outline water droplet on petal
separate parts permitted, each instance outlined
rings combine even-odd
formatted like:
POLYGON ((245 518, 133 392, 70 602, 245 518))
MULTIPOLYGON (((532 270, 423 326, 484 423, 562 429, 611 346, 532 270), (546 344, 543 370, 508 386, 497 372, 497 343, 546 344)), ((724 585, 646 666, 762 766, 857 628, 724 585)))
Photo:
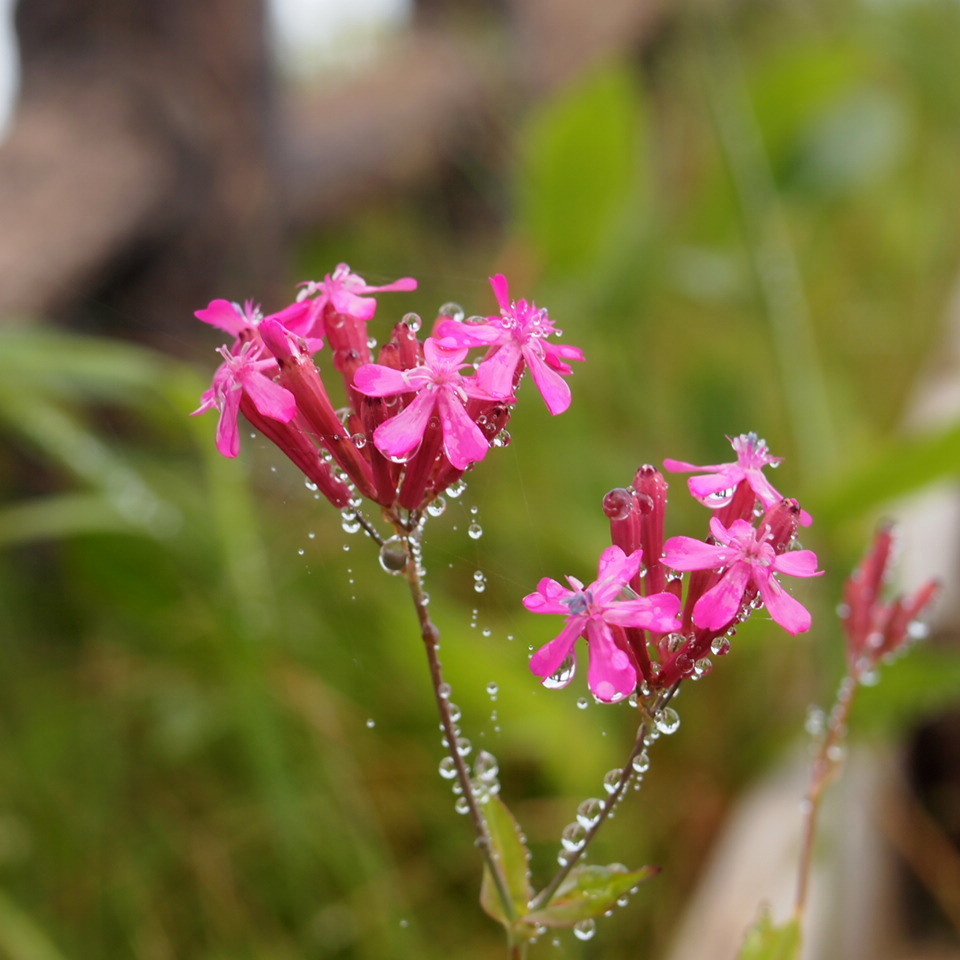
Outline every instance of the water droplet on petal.
POLYGON ((572 655, 565 658, 560 667, 556 672, 542 681, 544 687, 548 689, 560 689, 566 687, 572 680, 575 673, 576 663, 572 655))
POLYGON ((455 302, 446 302, 439 309, 439 314, 443 316, 449 317, 459 322, 463 322, 465 316, 465 312, 462 306, 455 302))
POLYGON ((408 326, 412 332, 416 333, 420 330, 422 323, 421 317, 416 313, 413 312, 405 314, 401 321, 408 326))

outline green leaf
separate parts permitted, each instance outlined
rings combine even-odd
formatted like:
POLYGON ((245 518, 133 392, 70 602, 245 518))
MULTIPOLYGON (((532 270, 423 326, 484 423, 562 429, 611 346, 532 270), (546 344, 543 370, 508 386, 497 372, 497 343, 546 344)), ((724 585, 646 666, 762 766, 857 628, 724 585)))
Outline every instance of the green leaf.
POLYGON ((737 960, 796 960, 799 956, 801 941, 801 933, 798 921, 794 919, 780 926, 776 926, 771 919, 768 910, 765 908, 758 920, 748 932, 737 960))
POLYGON ((656 875, 660 867, 644 867, 636 871, 630 871, 619 863, 607 866, 595 865, 584 865, 574 868, 546 906, 530 913, 524 919, 526 923, 551 927, 569 927, 583 920, 599 917, 616 906, 618 900, 632 892, 637 885, 656 875))
POLYGON ((948 428, 918 437, 898 440, 886 446, 874 456, 844 477, 811 507, 817 519, 828 524, 863 515, 874 507, 928 486, 938 480, 960 474, 960 423, 948 428))
POLYGON ((527 914, 533 894, 529 872, 530 855, 517 822, 503 801, 496 795, 491 795, 481 806, 491 840, 493 857, 501 867, 501 872, 507 892, 513 906, 513 917, 508 917, 489 869, 485 866, 481 890, 480 901, 483 908, 490 916, 506 926, 511 926, 514 920, 527 914))
POLYGON ((534 243, 543 263, 558 274, 574 269, 581 271, 599 259, 620 230, 627 209, 637 193, 640 152, 640 105, 637 88, 627 66, 619 63, 606 67, 566 90, 535 114, 525 134, 524 166, 518 179, 518 212, 521 230, 534 243))

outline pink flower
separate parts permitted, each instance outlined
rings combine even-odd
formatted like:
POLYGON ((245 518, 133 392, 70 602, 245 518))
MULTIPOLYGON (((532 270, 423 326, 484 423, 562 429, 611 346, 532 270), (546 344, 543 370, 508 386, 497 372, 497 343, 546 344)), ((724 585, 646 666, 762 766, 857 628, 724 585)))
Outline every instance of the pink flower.
POLYGON ((390 284, 375 286, 370 285, 361 277, 353 273, 347 264, 341 262, 333 273, 325 276, 324 280, 318 282, 310 281, 302 285, 301 298, 311 298, 319 294, 315 302, 318 313, 321 317, 330 312, 364 321, 370 320, 376 312, 377 303, 369 294, 381 292, 410 291, 417 289, 417 281, 412 278, 402 278, 390 284))
POLYGON ((261 343, 251 341, 243 344, 238 352, 232 354, 225 346, 217 349, 225 361, 216 371, 211 388, 204 393, 201 404, 191 415, 199 414, 215 408, 220 411, 216 440, 218 450, 226 457, 237 457, 240 448, 238 418, 242 393, 247 396, 261 415, 286 424, 296 416, 297 408, 293 394, 273 381, 265 371, 277 372, 277 363, 273 358, 259 359, 263 347, 261 343))
POLYGON ((264 320, 276 320, 297 337, 306 341, 309 352, 315 352, 322 347, 322 328, 319 324, 320 317, 314 304, 307 302, 295 302, 277 313, 264 317, 259 306, 248 300, 243 305, 223 299, 212 300, 207 308, 194 312, 197 318, 236 337, 234 353, 241 343, 260 339, 260 326, 264 320))
MULTIPOLYGON (((597 580, 587 587, 574 577, 566 577, 572 590, 549 578, 541 579, 536 593, 528 594, 522 602, 530 612, 564 615, 569 619, 559 635, 536 652, 530 662, 531 670, 538 676, 549 678, 561 671, 565 661, 574 655, 575 642, 581 637, 586 639, 589 649, 588 684, 597 698, 606 702, 615 702, 631 694, 637 686, 637 671, 631 656, 618 640, 619 627, 635 627, 666 633, 679 630, 679 599, 672 594, 660 593, 643 598, 618 599, 629 582, 639 571, 642 553, 639 549, 628 555, 618 546, 606 548, 600 559, 597 580)), ((574 670, 564 671, 559 685, 566 685, 572 678, 574 670)))
POLYGON ((354 377, 354 387, 361 393, 374 398, 416 392, 416 397, 398 414, 379 425, 374 432, 374 443, 381 452, 395 461, 409 460, 420 446, 431 417, 437 412, 442 430, 444 452, 451 464, 460 470, 484 458, 489 447, 486 437, 466 411, 465 404, 469 397, 489 400, 493 398, 470 379, 462 376, 459 371, 470 365, 464 362, 468 349, 450 348, 434 338, 428 338, 424 345, 424 364, 402 371, 379 364, 366 364, 358 369, 354 377))
MULTIPOLYGON (((765 441, 752 432, 732 439, 728 437, 737 455, 737 462, 699 466, 684 462, 670 459, 664 461, 666 469, 675 472, 707 471, 705 476, 689 478, 688 485, 691 494, 707 506, 717 508, 727 505, 731 500, 738 484, 745 481, 767 510, 783 499, 780 494, 770 483, 762 472, 765 466, 777 467, 784 459, 770 455, 765 441)), ((800 511, 800 525, 809 526, 813 518, 805 511, 800 511)))
POLYGON ((757 591, 773 619, 793 635, 809 630, 811 618, 805 607, 785 592, 775 577, 776 572, 805 578, 820 575, 815 554, 808 549, 777 554, 770 542, 770 530, 760 533, 744 519, 735 520, 728 529, 714 516, 709 525, 716 543, 712 544, 682 536, 670 538, 665 544, 663 563, 677 571, 715 570, 721 573, 720 579, 697 600, 693 610, 693 623, 703 630, 720 631, 737 616, 749 588, 757 591))
POLYGON ((490 347, 496 349, 480 364, 477 381, 492 395, 502 397, 512 394, 515 375, 520 364, 525 362, 551 413, 555 415, 567 410, 571 401, 571 391, 563 377, 573 372, 566 360, 585 360, 580 348, 551 343, 548 338, 558 333, 549 317, 546 309, 538 309, 534 303, 524 300, 510 301, 507 279, 501 274, 489 278, 501 310, 500 316, 487 317, 487 323, 468 324, 452 320, 444 321, 437 329, 438 336, 451 338, 461 347, 490 347))

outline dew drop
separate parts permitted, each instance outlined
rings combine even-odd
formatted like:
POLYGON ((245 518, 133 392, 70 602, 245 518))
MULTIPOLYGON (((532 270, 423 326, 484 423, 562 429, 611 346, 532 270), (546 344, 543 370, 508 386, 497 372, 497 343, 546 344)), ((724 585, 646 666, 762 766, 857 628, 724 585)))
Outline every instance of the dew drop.
POLYGON ((583 710, 587 709, 589 707, 590 703, 589 699, 585 697, 580 697, 577 701, 577 705, 578 709, 583 710))
POLYGON ((596 932, 596 921, 590 917, 576 922, 573 927, 573 931, 576 938, 582 941, 586 941, 592 939, 596 932))
POLYGON ((457 774, 455 760, 450 756, 446 756, 439 762, 439 772, 442 778, 450 780, 454 778, 457 774))
POLYGON ((299 556, 304 556, 305 552, 304 548, 298 548, 297 552, 299 556))
POLYGON ((680 727, 680 718, 676 711, 672 707, 666 706, 656 716, 655 723, 657 730, 664 735, 671 735, 680 727))
POLYGON ((400 536, 392 536, 380 547, 379 558, 380 567, 394 576, 402 573, 406 566, 408 558, 400 536))
POLYGON ((495 682, 491 682, 487 684, 486 689, 487 693, 492 699, 496 699, 499 691, 499 685, 495 682))
POLYGON ((646 750, 641 750, 633 759, 631 764, 634 771, 639 774, 644 774, 649 770, 650 764, 650 757, 646 750))
POLYGON ((314 482, 307 478, 304 482, 306 489, 312 492, 316 492, 318 489, 318 485, 314 482))
POLYGON ((476 571, 473 576, 474 582, 474 590, 478 593, 483 593, 486 588, 486 575, 481 571, 476 571))
POLYGON ((450 318, 459 322, 463 322, 465 317, 465 311, 461 305, 455 302, 446 302, 439 309, 439 314, 450 318))
POLYGON ((498 762, 493 754, 485 750, 480 750, 473 765, 474 775, 481 780, 489 783, 496 780, 499 770, 498 762))
POLYGON ((464 815, 468 813, 470 808, 466 797, 460 795, 457 799, 454 805, 455 812, 459 814, 464 815))
POLYGON ((480 523, 473 521, 468 525, 468 535, 471 539, 476 540, 480 539, 483 534, 483 529, 480 523))
POLYGON ((416 333, 420 330, 422 323, 421 317, 417 313, 411 312, 403 316, 402 321, 412 332, 416 333))
POLYGON ((578 822, 574 822, 567 825, 562 832, 561 837, 561 843, 565 850, 572 853, 577 851, 583 846, 586 836, 586 831, 582 824, 578 822))
POLYGON ((604 775, 603 784, 605 791, 609 794, 615 793, 622 779, 623 771, 619 768, 613 768, 604 775))
POLYGON ((376 725, 376 721, 372 718, 368 718, 366 721, 366 727, 369 729, 373 729, 376 725))
POLYGON ((446 493, 450 498, 455 499, 459 498, 467 490, 467 483, 462 478, 457 480, 446 489, 446 493))
POLYGON ((449 700, 452 692, 451 684, 444 682, 438 688, 438 693, 441 699, 445 700, 449 700))
POLYGON ((577 811, 577 820, 583 827, 588 828, 592 827, 599 819, 603 810, 604 806, 603 802, 596 798, 589 798, 580 804, 577 811))
POLYGON ((458 754, 462 757, 468 756, 472 749, 472 745, 469 739, 464 737, 459 737, 456 742, 456 749, 458 754))
POLYGON ((729 653, 731 645, 730 641, 726 635, 715 637, 711 643, 711 652, 717 656, 724 656, 729 653))
POLYGON ((347 509, 341 512, 342 520, 342 529, 349 534, 355 534, 361 529, 361 525, 357 512, 351 509, 347 509))
POLYGON ((446 501, 443 496, 438 496, 427 506, 426 511, 431 517, 440 517, 445 511, 447 506, 446 501))
POLYGON ((562 663, 559 669, 553 674, 543 680, 543 686, 549 689, 560 689, 566 687, 572 680, 575 673, 575 661, 572 656, 568 656, 562 663))

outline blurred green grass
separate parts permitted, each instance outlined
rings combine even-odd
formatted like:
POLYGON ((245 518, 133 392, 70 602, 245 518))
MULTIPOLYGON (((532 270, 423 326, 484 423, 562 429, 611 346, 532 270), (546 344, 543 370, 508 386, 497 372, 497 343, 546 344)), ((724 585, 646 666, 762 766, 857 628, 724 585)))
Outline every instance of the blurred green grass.
MULTIPOLYGON (((504 108, 505 168, 474 186, 501 222, 466 236, 427 217, 422 196, 399 198, 304 246, 302 275, 321 275, 342 259, 368 277, 419 276, 417 295, 381 298, 378 338, 401 313, 459 299, 470 314, 494 309, 485 276, 503 269, 516 295, 535 297, 590 359, 574 373, 574 408, 554 421, 525 383, 508 448, 494 453, 428 533, 429 586, 447 668, 472 739, 499 756, 505 793, 536 851, 535 878, 545 881, 562 827, 625 751, 635 723, 626 710, 576 709, 584 684, 553 694, 531 682, 526 650, 550 637, 553 624, 525 617, 518 601, 543 575, 590 575, 608 534, 598 505, 606 489, 628 483, 638 465, 672 456, 704 463, 726 459, 725 435, 756 429, 787 462, 776 482, 819 516, 804 542, 819 551, 829 576, 797 589, 818 613, 814 635, 792 641, 754 622, 709 678, 682 692, 680 733, 657 749, 648 783, 614 822, 596 857, 667 868, 585 946, 564 937, 554 956, 630 956, 662 950, 710 837, 737 789, 798 732, 808 702, 829 697, 840 664, 839 633, 830 613, 883 502, 958 472, 958 429, 906 443, 896 425, 939 332, 960 259, 957 105, 960 83, 953 66, 960 7, 933 2, 750 7, 729 22, 703 21, 691 7, 645 63, 608 63, 521 117, 504 108), (469 505, 478 506, 484 537, 468 539, 469 505), (483 594, 472 591, 476 569, 488 575, 483 594)), ((245 441, 241 461, 225 462, 213 450, 211 418, 186 419, 210 373, 118 342, 3 329, 0 342, 9 369, 1 386, 0 619, 5 663, 0 675, 0 952, 14 960, 456 957, 500 956, 500 932, 478 912, 479 862, 435 767, 441 755, 421 651, 403 589, 263 441, 245 441)), ((951 698, 956 662, 930 653, 886 674, 874 696, 898 704, 885 725, 878 705, 869 716, 886 737, 951 698)), ((706 519, 675 484, 670 532, 700 532, 706 519)))

